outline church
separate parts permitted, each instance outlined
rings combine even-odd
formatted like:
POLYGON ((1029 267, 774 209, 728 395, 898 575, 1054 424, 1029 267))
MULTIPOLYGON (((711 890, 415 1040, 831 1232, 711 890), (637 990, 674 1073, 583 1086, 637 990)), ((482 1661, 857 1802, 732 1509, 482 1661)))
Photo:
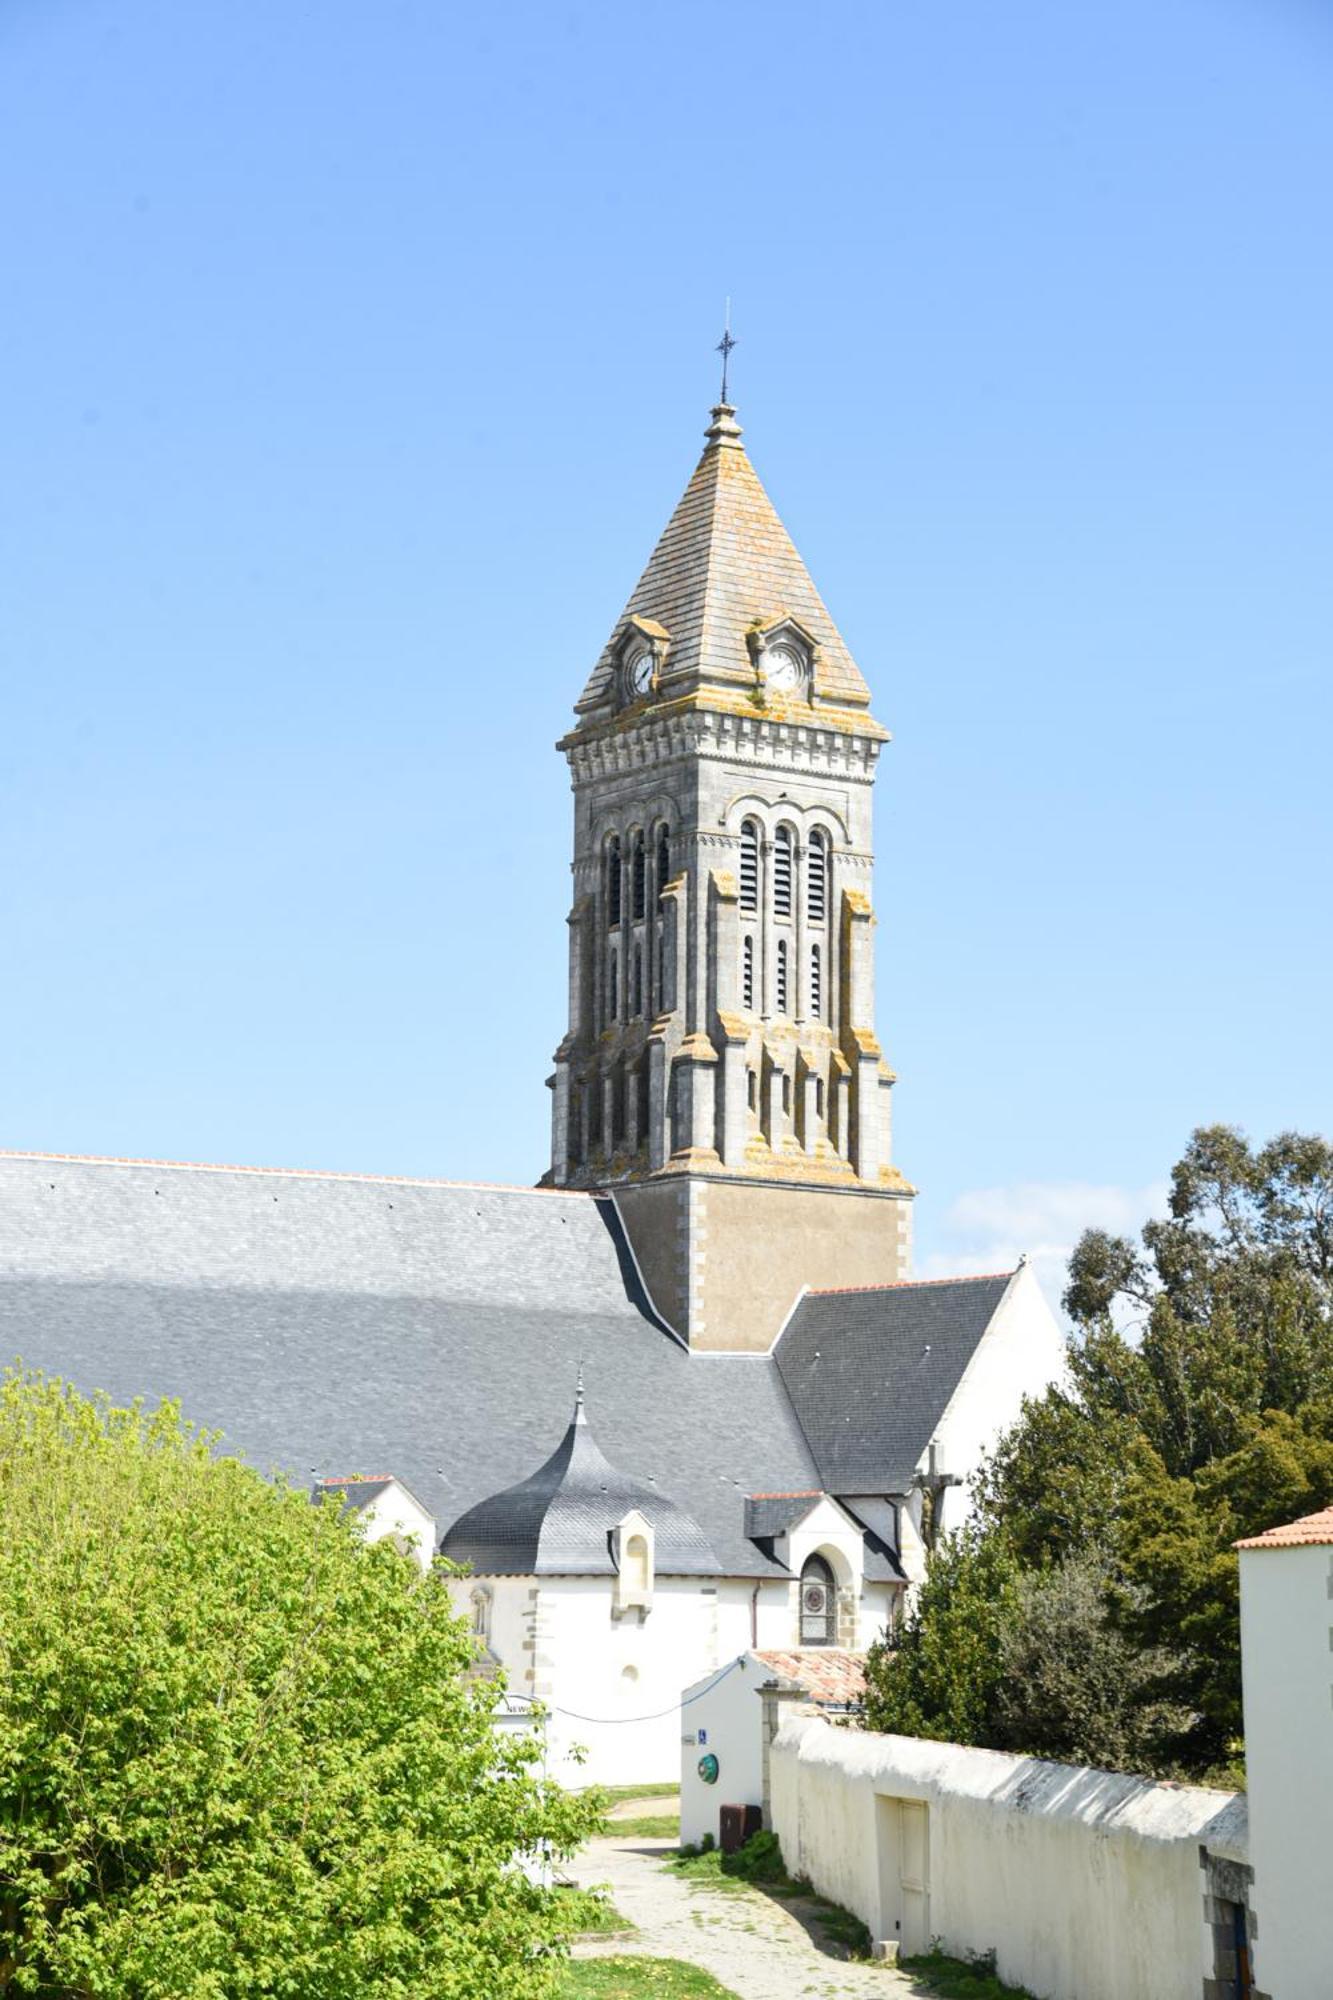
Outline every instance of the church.
POLYGON ((671 1779, 679 1768, 680 1690, 752 1650, 858 1652, 895 1625, 935 1537, 963 1519, 978 1458, 1062 1367, 1060 1332, 1029 1269, 917 1284, 910 1277, 912 1187, 893 1160, 890 1069, 875 1023, 872 791, 887 731, 871 713, 871 694, 754 470, 726 395, 712 412, 700 461, 577 700, 564 751, 574 796, 568 1023, 553 1056, 550 1161, 538 1187, 516 1188, 275 1169, 9 1153, 0 1155, 0 1343, 5 1353, 118 1399, 169 1396, 256 1465, 358 1509, 368 1525, 461 1565, 449 1587, 473 1623, 481 1665, 503 1669, 512 1705, 544 1704, 552 1768, 567 1782, 671 1779))

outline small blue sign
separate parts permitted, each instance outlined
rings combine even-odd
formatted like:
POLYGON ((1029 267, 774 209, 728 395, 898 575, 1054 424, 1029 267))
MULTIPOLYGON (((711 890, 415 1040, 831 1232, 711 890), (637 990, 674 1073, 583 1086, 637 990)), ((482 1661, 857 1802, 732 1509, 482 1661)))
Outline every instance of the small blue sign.
POLYGON ((698 1732, 698 1744, 702 1746, 706 1745, 708 1738, 706 1729, 700 1729, 698 1732))

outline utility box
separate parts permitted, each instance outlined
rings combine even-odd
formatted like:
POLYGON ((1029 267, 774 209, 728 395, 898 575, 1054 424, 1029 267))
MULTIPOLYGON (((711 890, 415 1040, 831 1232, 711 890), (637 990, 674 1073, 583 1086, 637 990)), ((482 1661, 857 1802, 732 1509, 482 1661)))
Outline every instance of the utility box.
POLYGON ((719 1846, 724 1854, 736 1853, 762 1825, 762 1808, 756 1805, 723 1804, 720 1809, 719 1846))

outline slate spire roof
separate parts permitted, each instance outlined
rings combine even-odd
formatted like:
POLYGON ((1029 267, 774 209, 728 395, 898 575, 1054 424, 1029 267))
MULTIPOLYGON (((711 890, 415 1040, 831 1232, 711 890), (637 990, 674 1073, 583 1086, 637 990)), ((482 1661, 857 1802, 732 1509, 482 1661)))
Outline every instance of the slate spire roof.
MULTIPOLYGON (((814 698, 835 706, 868 709, 871 694, 744 449, 734 408, 722 403, 714 408, 703 454, 576 706, 582 716, 604 709, 613 698, 617 658, 632 619, 644 620, 670 637, 661 691, 687 692, 702 680, 752 688, 756 679, 745 634, 755 626, 766 629, 787 618, 798 623, 815 647, 814 698)), ((884 733, 866 716, 867 733, 884 733)))
POLYGON ((616 1571, 611 1551, 611 1531, 634 1509, 643 1515, 655 1532, 655 1568, 661 1574, 716 1574, 721 1566, 697 1522, 666 1496, 620 1471, 609 1462, 596 1442, 586 1417, 581 1370, 573 1415, 558 1448, 530 1477, 489 1497, 460 1517, 442 1538, 439 1551, 452 1561, 469 1563, 475 1572, 488 1575, 607 1574, 616 1571))

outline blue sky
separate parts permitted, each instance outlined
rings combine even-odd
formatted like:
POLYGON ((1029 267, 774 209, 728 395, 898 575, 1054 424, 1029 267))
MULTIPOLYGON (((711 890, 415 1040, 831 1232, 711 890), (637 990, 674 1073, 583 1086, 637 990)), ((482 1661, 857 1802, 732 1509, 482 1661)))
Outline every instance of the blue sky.
POLYGON ((734 390, 753 457, 894 730, 877 796, 880 1025, 897 1071, 898 1159, 917 1184, 922 1268, 996 1263, 1026 1244, 1054 1259, 1086 1219, 1134 1220, 1198 1121, 1330 1130, 1329 700, 1333 593, 1333 17, 1316 0, 890 0, 878 5, 458 5, 337 0, 4 0, 0 7, 0 402, 0 836, 3 840, 0 1144, 526 1181, 544 1167, 549 1059, 562 1028, 569 805, 554 739, 693 464, 713 392, 722 298, 734 296, 734 390))

